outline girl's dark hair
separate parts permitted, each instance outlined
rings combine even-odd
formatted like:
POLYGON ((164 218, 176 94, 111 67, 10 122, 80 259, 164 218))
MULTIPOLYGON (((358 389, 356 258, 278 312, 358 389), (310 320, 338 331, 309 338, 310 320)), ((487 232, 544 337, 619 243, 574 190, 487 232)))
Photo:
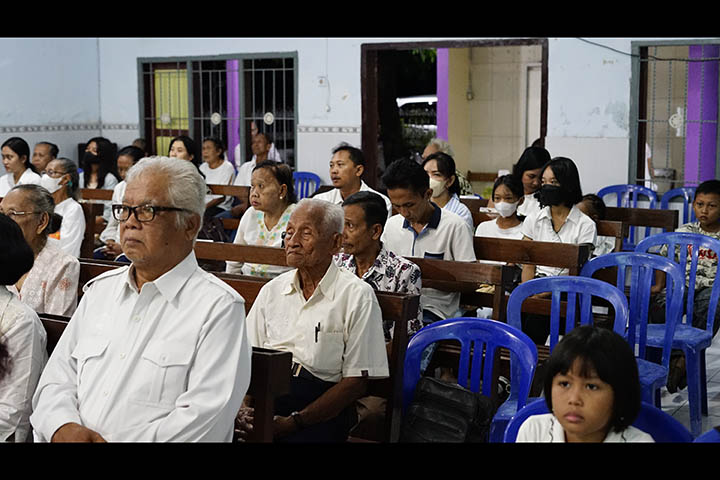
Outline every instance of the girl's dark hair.
POLYGON ((602 198, 595 194, 587 194, 582 197, 582 202, 588 202, 590 206, 592 211, 596 214, 599 220, 604 220, 606 215, 606 206, 602 198))
MULTIPOLYGON (((197 143, 193 139, 188 136, 181 135, 172 139, 168 147, 168 156, 173 145, 177 141, 182 142, 186 149, 193 157, 191 161, 196 167, 200 171, 200 166, 202 163, 202 155, 199 149, 197 143)), ((205 175, 200 172, 204 176, 205 175)))
POLYGON ((538 146, 532 146, 526 148, 521 155, 517 163, 513 165, 512 174, 521 180, 523 175, 526 170, 535 170, 543 167, 552 159, 549 153, 545 148, 538 146))
POLYGON ((224 145, 222 141, 216 137, 207 137, 203 139, 203 143, 208 141, 212 142, 215 145, 216 149, 220 149, 219 157, 221 157, 222 158, 225 151, 225 149, 224 145))
POLYGON ((294 188, 294 182, 292 169, 286 164, 270 160, 266 160, 258 164, 253 168, 253 172, 262 168, 269 170, 273 175, 280 185, 285 185, 287 190, 287 203, 292 204, 298 202, 294 188))
POLYGON ((427 157, 422 164, 423 169, 425 165, 432 160, 436 160, 438 170, 444 177, 449 179, 450 177, 455 176, 455 180, 448 189, 451 195, 455 194, 459 195, 461 190, 459 180, 456 174, 456 166, 453 158, 448 154, 441 152, 435 152, 427 157))
POLYGON ((496 190, 500 185, 504 185, 519 199, 524 197, 524 191, 523 186, 520 177, 510 174, 499 177, 495 182, 492 190, 492 194, 493 198, 496 190))
POLYGON ((38 235, 44 238, 42 244, 44 248, 48 235, 56 232, 60 230, 62 220, 62 216, 54 212, 55 204, 52 194, 42 186, 31 184, 22 184, 14 187, 12 191, 18 191, 22 192, 26 195, 26 199, 32 204, 35 212, 47 213, 49 218, 48 224, 44 230, 38 235))
MULTIPOLYGON (((99 159, 99 165, 97 175, 97 189, 103 189, 105 178, 109 172, 118 179, 116 164, 116 148, 111 141, 104 137, 93 137, 86 144, 86 146, 93 142, 97 145, 97 155, 99 159)), ((91 165, 85 165, 83 160, 82 170, 83 168, 83 181, 86 188, 89 182, 91 173, 91 165)))
POLYGON ((138 161, 146 156, 146 154, 144 150, 138 147, 133 145, 128 146, 124 147, 117 152, 116 159, 116 165, 117 163, 117 157, 124 156, 130 156, 133 160, 133 164, 137 163, 138 161))
POLYGON ((0 285, 13 285, 26 273, 31 269, 34 263, 34 254, 30 246, 25 239, 19 225, 11 218, 4 214, 0 214, 0 285))
POLYGON ((571 159, 564 157, 555 157, 542 168, 541 176, 547 168, 551 168, 556 179, 559 183, 564 195, 564 203, 567 207, 571 207, 581 201, 583 196, 578 171, 576 165, 571 159))
POLYGON ((23 139, 19 137, 11 137, 4 142, 0 148, 7 147, 9 148, 16 154, 21 158, 25 156, 24 166, 34 172, 38 173, 35 167, 31 162, 31 158, 30 149, 28 143, 23 139))
POLYGON ((568 374, 576 360, 580 361, 580 375, 588 378, 593 370, 602 381, 610 385, 613 390, 613 409, 609 425, 616 432, 621 432, 633 423, 641 409, 641 391, 636 360, 630 344, 621 336, 608 328, 586 325, 575 328, 565 335, 552 352, 545 365, 546 371, 544 379, 544 396, 549 411, 553 411, 552 400, 552 385, 556 374, 568 374))

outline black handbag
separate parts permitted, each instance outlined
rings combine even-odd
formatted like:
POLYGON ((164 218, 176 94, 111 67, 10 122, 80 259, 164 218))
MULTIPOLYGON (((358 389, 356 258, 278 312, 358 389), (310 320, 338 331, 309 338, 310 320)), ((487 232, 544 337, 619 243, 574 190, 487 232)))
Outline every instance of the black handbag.
POLYGON ((445 382, 431 377, 422 377, 417 383, 413 400, 403 418, 399 442, 414 443, 480 443, 487 442, 490 426, 496 407, 488 397, 471 391, 457 384, 445 382))

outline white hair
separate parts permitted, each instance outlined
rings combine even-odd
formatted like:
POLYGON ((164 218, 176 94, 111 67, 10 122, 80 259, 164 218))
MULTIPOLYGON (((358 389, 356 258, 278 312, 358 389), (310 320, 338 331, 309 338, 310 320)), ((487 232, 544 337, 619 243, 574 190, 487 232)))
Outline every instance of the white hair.
POLYGON ((438 151, 442 152, 454 158, 454 153, 449 143, 444 140, 438 138, 434 138, 430 140, 427 146, 431 146, 432 145, 438 148, 438 151))
POLYGON ((171 206, 185 209, 190 212, 177 212, 177 224, 179 228, 185 228, 191 216, 196 214, 202 218, 205 210, 205 197, 207 188, 205 180, 198 171, 196 166, 191 162, 163 156, 152 156, 141 159, 128 170, 125 181, 128 185, 141 176, 146 179, 148 175, 157 174, 167 179, 168 187, 168 195, 171 206))
POLYGON ((320 209, 322 213, 318 216, 320 231, 325 234, 330 234, 337 233, 342 234, 344 225, 344 209, 340 206, 324 200, 312 198, 302 198, 297 204, 296 210, 304 207, 313 210, 320 209))

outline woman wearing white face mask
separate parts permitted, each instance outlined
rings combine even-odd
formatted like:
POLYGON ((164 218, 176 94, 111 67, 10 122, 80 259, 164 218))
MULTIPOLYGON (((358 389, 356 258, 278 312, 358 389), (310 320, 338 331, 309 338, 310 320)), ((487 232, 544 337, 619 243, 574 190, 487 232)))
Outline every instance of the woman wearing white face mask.
POLYGON ((77 167, 74 162, 66 158, 57 158, 47 165, 46 172, 41 179, 41 185, 51 193, 55 202, 55 212, 63 217, 60 230, 50 235, 48 242, 53 243, 61 249, 72 256, 79 257, 86 226, 85 217, 81 206, 77 201, 79 189, 79 176, 77 167))
POLYGON ((432 198, 432 202, 444 209, 452 212, 462 217, 466 221, 471 233, 474 227, 472 216, 467 206, 460 202, 458 195, 460 191, 460 185, 455 174, 456 169, 454 159, 450 156, 441 152, 437 152, 428 156, 424 161, 422 165, 429 177, 430 187, 433 191, 432 198))
POLYGON ((475 232, 475 236, 488 237, 518 239, 522 239, 523 235, 521 230, 522 220, 518 215, 518 207, 524 203, 523 185, 517 178, 512 175, 505 175, 496 180, 493 188, 492 197, 496 209, 500 216, 492 220, 486 221, 479 224, 475 232))

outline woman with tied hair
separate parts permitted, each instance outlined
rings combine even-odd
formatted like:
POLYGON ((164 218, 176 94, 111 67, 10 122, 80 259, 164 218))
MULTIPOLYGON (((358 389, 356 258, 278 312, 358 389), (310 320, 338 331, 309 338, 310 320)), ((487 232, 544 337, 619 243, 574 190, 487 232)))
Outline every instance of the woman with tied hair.
POLYGON ((202 155, 199 151, 196 143, 192 138, 182 135, 172 139, 169 145, 168 157, 181 159, 184 160, 189 161, 194 164, 203 177, 205 177, 200 168, 202 162, 202 155))
POLYGON ((78 259, 62 251, 55 246, 48 244, 48 235, 58 230, 63 218, 54 212, 55 208, 53 197, 45 188, 35 185, 18 185, 5 196, 0 204, 0 210, 14 220, 19 226, 34 255, 34 264, 31 270, 12 285, 7 286, 9 290, 17 294, 23 302, 38 313, 46 313, 55 315, 72 316, 77 306, 77 296, 80 268, 78 259))
MULTIPOLYGON (((282 247, 286 227, 297 201, 294 190, 294 182, 291 168, 285 164, 269 160, 262 162, 255 167, 252 173, 251 187, 249 196, 250 206, 242 217, 234 240, 236 244, 282 247)), ((287 267, 227 261, 226 272, 247 275, 255 275, 265 277, 273 277, 291 269, 287 267)))
POLYGON ((80 257, 81 245, 84 237, 86 225, 83 209, 77 201, 79 190, 79 175, 77 167, 74 162, 66 158, 57 158, 47 165, 46 172, 41 179, 41 185, 50 192, 55 203, 55 213, 59 214, 63 219, 60 229, 50 235, 50 243, 54 243, 61 250, 75 257, 80 257))
POLYGON ((40 184, 40 177, 31 161, 31 156, 29 146, 24 139, 17 137, 11 137, 2 144, 2 159, 4 167, 7 173, 0 178, 0 197, 6 195, 15 185, 26 184, 40 184))
POLYGON ((47 359, 47 335, 37 313, 25 304, 4 286, 14 285, 33 267, 33 251, 24 238, 22 230, 14 220, 6 215, 0 214, 0 340, 7 349, 7 357, 0 347, 0 371, 5 371, 6 375, 0 379, 0 442, 26 442, 32 440, 31 427, 29 420, 32 408, 32 397, 47 359), (6 371, 10 361, 11 365, 9 373, 6 371))

